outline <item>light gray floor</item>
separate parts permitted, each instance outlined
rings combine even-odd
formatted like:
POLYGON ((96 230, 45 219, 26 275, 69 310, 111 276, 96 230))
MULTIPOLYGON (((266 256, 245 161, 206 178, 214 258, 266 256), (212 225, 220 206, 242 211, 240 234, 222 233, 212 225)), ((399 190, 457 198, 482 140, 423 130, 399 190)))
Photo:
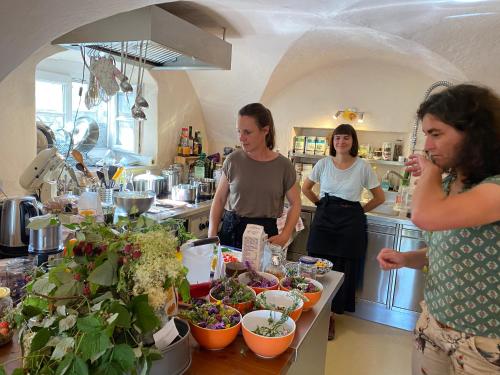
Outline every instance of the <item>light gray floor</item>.
POLYGON ((411 370, 412 333, 402 330, 371 322, 345 315, 336 315, 336 337, 334 341, 330 341, 327 348, 326 375, 400 375, 409 374, 411 370))

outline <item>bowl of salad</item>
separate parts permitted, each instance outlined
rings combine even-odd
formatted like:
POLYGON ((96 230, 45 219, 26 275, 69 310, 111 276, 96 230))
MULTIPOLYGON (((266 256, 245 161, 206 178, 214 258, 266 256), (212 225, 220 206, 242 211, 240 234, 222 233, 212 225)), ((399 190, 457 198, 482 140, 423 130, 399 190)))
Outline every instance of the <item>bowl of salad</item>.
POLYGON ((332 270, 333 264, 332 262, 326 259, 318 258, 315 264, 317 271, 317 276, 322 276, 326 274, 332 270))
POLYGON ((232 307, 218 303, 210 303, 199 300, 194 302, 189 309, 180 312, 180 316, 189 322, 192 334, 201 347, 212 350, 217 350, 222 349, 230 344, 236 337, 240 330, 241 322, 241 315, 239 311, 232 307))
POLYGON ((276 276, 269 273, 250 270, 239 275, 238 280, 239 282, 248 286, 252 288, 255 292, 257 294, 267 290, 274 290, 278 289, 279 285, 279 280, 276 276))
POLYGON ((220 302, 235 308, 243 315, 247 313, 253 306, 255 300, 256 294, 254 290, 248 286, 239 282, 236 278, 224 278, 219 280, 214 281, 209 293, 209 298, 211 302, 220 302))
POLYGON ((258 310, 249 313, 242 318, 242 331, 244 340, 248 347, 257 355, 264 358, 273 358, 285 352, 291 344, 295 335, 296 327, 295 322, 291 318, 276 311, 264 310, 258 310))
POLYGON ((319 300, 322 294, 323 288, 322 284, 316 280, 299 276, 292 277, 286 277, 280 280, 280 289, 287 291, 293 290, 297 290, 301 292, 307 299, 304 303, 303 311, 307 311, 311 309, 319 300))

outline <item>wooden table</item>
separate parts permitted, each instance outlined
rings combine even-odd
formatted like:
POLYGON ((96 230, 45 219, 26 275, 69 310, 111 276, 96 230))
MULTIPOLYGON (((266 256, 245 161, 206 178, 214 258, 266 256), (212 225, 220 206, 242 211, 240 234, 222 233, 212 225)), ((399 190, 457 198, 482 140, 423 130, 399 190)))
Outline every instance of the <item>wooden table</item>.
MULTIPOLYGON (((272 359, 264 359, 257 356, 246 346, 241 333, 231 345, 222 350, 212 351, 200 348, 194 339, 190 337, 192 344, 192 364, 185 374, 194 375, 215 375, 226 374, 237 375, 241 374, 264 375, 278 374, 299 375, 324 375, 330 309, 331 301, 343 282, 344 277, 342 273, 332 271, 319 280, 323 284, 324 290, 319 302, 309 311, 303 313, 296 325, 296 334, 290 347, 281 355, 272 359)), ((0 348, 0 364, 20 357, 20 351, 16 335, 12 342, 0 348)), ((7 373, 11 373, 15 368, 20 366, 20 360, 5 365, 7 373)))

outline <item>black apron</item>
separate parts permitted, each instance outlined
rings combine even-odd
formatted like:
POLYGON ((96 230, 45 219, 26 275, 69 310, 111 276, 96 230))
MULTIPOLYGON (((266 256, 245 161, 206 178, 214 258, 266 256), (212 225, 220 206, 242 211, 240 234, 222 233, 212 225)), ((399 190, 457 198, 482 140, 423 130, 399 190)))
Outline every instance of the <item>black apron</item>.
POLYGON ((353 202, 325 194, 317 208, 311 227, 307 245, 308 253, 331 255, 351 259, 359 260, 365 256, 367 244, 367 220, 362 207, 359 202, 353 202))
POLYGON ((270 237, 278 234, 278 230, 276 222, 277 218, 256 218, 242 217, 231 211, 224 210, 222 225, 220 232, 218 234, 221 244, 224 245, 240 249, 242 248, 242 240, 243 234, 246 228, 247 224, 254 224, 263 226, 266 234, 270 237))

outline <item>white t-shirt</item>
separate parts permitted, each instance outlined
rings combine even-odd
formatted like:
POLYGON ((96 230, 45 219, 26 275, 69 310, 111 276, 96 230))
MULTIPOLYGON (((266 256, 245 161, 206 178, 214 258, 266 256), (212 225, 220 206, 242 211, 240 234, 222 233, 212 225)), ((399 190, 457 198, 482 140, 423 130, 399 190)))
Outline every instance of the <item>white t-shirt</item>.
POLYGON ((380 185, 377 177, 375 173, 367 162, 357 157, 355 162, 347 169, 343 170, 337 168, 334 163, 332 155, 318 161, 313 168, 312 172, 308 178, 312 181, 320 184, 320 198, 324 197, 325 193, 350 201, 359 201, 360 199, 363 187, 369 190, 374 188, 380 185))

